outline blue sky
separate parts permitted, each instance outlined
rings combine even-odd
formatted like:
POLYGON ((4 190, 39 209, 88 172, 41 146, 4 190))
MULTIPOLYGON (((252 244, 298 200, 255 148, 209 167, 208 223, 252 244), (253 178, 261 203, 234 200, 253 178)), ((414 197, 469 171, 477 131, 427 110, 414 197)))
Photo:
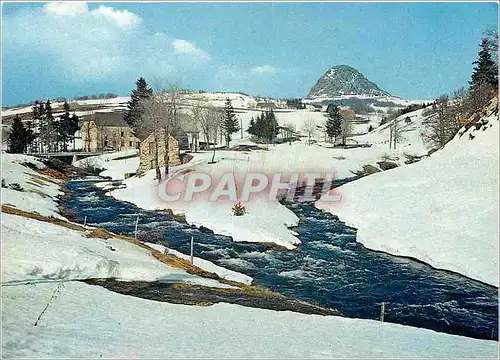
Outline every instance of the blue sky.
POLYGON ((498 5, 493 3, 89 3, 2 3, 2 103, 8 105, 47 97, 84 95, 111 92, 127 96, 138 76, 145 76, 151 85, 162 86, 174 84, 198 90, 241 91, 256 95, 280 97, 304 97, 317 80, 331 65, 348 64, 360 70, 366 77, 394 95, 409 99, 431 99, 467 84, 483 33, 489 27, 498 28, 498 5))

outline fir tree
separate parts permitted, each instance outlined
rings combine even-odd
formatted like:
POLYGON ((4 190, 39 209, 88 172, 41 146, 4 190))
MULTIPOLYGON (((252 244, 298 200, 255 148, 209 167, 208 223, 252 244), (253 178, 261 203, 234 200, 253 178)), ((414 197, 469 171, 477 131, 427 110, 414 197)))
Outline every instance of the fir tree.
POLYGON ((254 117, 252 117, 250 121, 249 127, 248 127, 247 131, 250 135, 254 136, 258 135, 256 133, 256 126, 254 117))
POLYGON ((66 101, 63 106, 64 110, 65 110, 64 114, 60 118, 57 128, 58 142, 59 140, 62 144, 63 151, 67 151, 67 142, 74 139, 74 135, 78 128, 78 117, 74 114, 70 114, 70 106, 66 101))
POLYGON ((132 90, 131 94, 131 98, 128 103, 127 109, 124 113, 124 120, 131 128, 135 130, 139 124, 142 116, 144 112, 142 101, 149 98, 153 95, 153 91, 150 87, 149 89, 146 80, 141 76, 136 82, 136 89, 132 90))
POLYGON ((226 101, 224 111, 224 118, 222 126, 225 134, 226 145, 229 146, 232 134, 240 130, 238 123, 238 120, 235 113, 229 97, 226 101))
POLYGON ((326 124, 326 132, 330 140, 335 139, 341 135, 341 125, 343 119, 338 106, 334 105, 328 107, 329 112, 328 113, 328 118, 326 124))
POLYGON ((34 140, 34 136, 31 130, 26 128, 20 119, 17 114, 12 125, 12 129, 8 135, 9 153, 23 153, 28 145, 34 140))
POLYGON ((478 53, 478 60, 472 63, 475 64, 471 78, 470 85, 470 89, 473 105, 476 111, 482 109, 490 99, 494 90, 498 89, 498 69, 496 64, 491 55, 490 45, 487 39, 483 38, 480 45, 481 49, 478 53))

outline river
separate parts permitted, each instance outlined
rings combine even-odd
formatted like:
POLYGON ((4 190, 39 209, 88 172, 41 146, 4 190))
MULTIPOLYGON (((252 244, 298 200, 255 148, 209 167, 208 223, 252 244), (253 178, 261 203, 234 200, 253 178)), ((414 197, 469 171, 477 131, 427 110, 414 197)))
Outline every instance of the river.
POLYGON ((203 231, 173 218, 164 212, 143 210, 132 204, 118 201, 91 183, 69 182, 67 186, 73 193, 60 203, 82 223, 87 216, 87 223, 121 234, 133 234, 136 217, 139 216, 139 231, 152 233, 158 242, 185 253, 189 253, 190 239, 194 237, 194 255, 230 269, 252 276, 256 284, 299 300, 304 300, 323 307, 336 309, 346 316, 359 318, 378 319, 380 315, 381 302, 385 302, 385 321, 430 329, 438 331, 484 339, 498 339, 498 288, 465 277, 455 273, 435 269, 421 262, 370 250, 355 241, 356 230, 346 226, 335 216, 318 210, 311 204, 291 204, 287 205, 300 219, 299 226, 294 229, 303 243, 297 251, 280 251, 257 244, 233 243, 230 238, 203 231))

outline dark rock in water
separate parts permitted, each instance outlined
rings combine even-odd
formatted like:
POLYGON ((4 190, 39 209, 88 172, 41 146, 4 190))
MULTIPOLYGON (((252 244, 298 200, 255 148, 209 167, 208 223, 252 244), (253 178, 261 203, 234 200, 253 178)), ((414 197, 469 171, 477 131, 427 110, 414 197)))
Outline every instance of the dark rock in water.
POLYGON ((381 162, 377 162, 377 163, 382 170, 389 170, 398 167, 398 165, 396 163, 388 161, 379 161, 381 162))

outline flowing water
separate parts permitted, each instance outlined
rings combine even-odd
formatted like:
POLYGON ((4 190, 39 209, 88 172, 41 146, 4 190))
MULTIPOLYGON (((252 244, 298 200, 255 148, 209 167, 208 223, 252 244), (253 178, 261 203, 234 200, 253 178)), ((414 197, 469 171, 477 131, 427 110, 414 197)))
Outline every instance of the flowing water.
POLYGON ((323 307, 336 309, 346 316, 360 318, 379 319, 381 303, 385 303, 385 321, 432 329, 444 332, 485 339, 498 339, 498 288, 465 277, 458 274, 435 269, 426 264, 410 259, 398 257, 370 250, 355 241, 356 230, 348 227, 331 214, 319 211, 310 204, 291 204, 287 206, 301 219, 295 230, 303 244, 297 251, 279 251, 257 244, 233 243, 230 238, 201 231, 162 212, 146 211, 132 204, 117 201, 90 183, 69 182, 67 187, 73 191, 72 197, 60 202, 81 222, 87 216, 87 223, 105 228, 113 232, 133 235, 136 218, 139 214, 139 232, 151 231, 158 235, 157 241, 182 252, 189 253, 190 239, 194 237, 194 255, 211 261, 218 265, 252 276, 255 283, 293 298, 310 302, 323 307))

